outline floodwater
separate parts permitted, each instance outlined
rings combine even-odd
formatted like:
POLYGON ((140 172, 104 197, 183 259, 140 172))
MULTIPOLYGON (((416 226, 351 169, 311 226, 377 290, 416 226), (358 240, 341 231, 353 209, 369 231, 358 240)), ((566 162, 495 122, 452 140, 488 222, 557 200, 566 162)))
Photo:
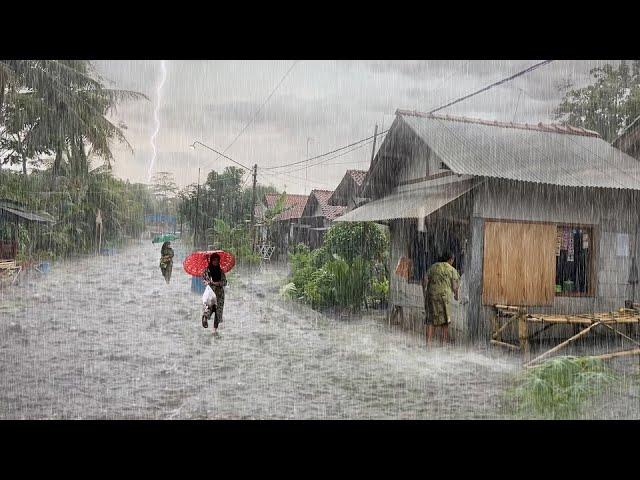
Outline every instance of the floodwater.
MULTIPOLYGON (((200 295, 190 292, 190 277, 180 268, 184 253, 178 241, 174 246, 177 256, 170 285, 165 284, 158 267, 160 246, 148 242, 128 246, 113 256, 87 257, 55 264, 47 276, 32 276, 14 288, 0 289, 0 419, 455 419, 512 418, 503 396, 518 369, 518 358, 480 347, 440 347, 427 350, 422 337, 386 325, 381 312, 345 319, 327 317, 295 302, 281 300, 277 294, 287 272, 274 266, 251 274, 239 270, 231 272, 226 293, 225 318, 217 337, 200 325, 200 295)), ((592 409, 590 416, 637 416, 637 395, 634 402, 618 401, 619 408, 592 409)))

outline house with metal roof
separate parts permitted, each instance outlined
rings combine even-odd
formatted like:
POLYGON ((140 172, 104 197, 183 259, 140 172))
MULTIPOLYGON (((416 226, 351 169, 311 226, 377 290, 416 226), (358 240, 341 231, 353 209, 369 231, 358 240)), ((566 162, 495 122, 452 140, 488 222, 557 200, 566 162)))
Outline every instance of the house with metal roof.
POLYGON ((398 110, 393 124, 375 156, 360 194, 372 200, 340 217, 334 221, 373 221, 389 225, 391 237, 390 270, 390 307, 406 313, 404 321, 419 329, 424 316, 424 303, 420 281, 426 269, 445 249, 454 252, 455 266, 461 274, 460 302, 453 302, 452 334, 464 337, 488 339, 496 305, 522 306, 535 313, 583 313, 621 308, 629 298, 636 298, 637 275, 636 258, 639 253, 640 162, 601 139, 597 132, 561 125, 503 123, 476 119, 398 110), (402 256, 410 259, 411 268, 406 276, 393 275, 402 256))
POLYGON ((365 202, 367 200, 360 196, 365 177, 366 177, 367 171, 363 170, 347 170, 341 181, 327 201, 329 205, 338 206, 346 206, 348 211, 365 202))
POLYGON ((628 126, 625 129, 617 139, 613 141, 613 146, 619 149, 640 161, 640 115, 628 126))
POLYGON ((324 235, 331 226, 334 220, 346 211, 347 207, 339 205, 330 205, 329 200, 334 192, 329 190, 313 189, 309 195, 301 217, 298 223, 293 225, 294 231, 294 239, 295 243, 302 243, 309 246, 312 249, 320 247, 323 242, 324 235))

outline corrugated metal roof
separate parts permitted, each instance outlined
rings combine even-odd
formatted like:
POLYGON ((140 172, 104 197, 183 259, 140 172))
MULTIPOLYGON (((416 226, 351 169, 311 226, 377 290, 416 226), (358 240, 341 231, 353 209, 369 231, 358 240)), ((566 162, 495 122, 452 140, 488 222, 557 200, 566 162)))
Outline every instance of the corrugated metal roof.
POLYGON ((0 209, 8 212, 19 217, 32 221, 43 223, 55 223, 55 218, 49 214, 45 212, 41 212, 37 213, 28 211, 12 203, 8 202, 0 202, 0 209))
POLYGON ((412 189, 393 193, 354 209, 334 220, 337 222, 382 221, 403 218, 424 218, 469 191, 480 182, 467 180, 437 185, 431 185, 423 183, 412 189))
POLYGON ((542 124, 534 125, 509 124, 403 111, 396 111, 397 115, 431 148, 452 171, 456 174, 490 177, 574 187, 596 187, 640 190, 640 163, 636 160, 610 145, 591 131, 569 127, 561 128, 542 124))

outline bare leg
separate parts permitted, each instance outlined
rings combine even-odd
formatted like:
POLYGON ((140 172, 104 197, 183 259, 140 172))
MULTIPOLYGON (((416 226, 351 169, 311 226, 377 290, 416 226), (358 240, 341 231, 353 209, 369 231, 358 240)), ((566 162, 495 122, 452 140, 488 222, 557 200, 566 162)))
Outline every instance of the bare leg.
POLYGON ((427 331, 426 329, 427 339, 427 346, 431 346, 433 334, 434 332, 434 326, 432 325, 427 325, 427 331))
POLYGON ((442 328, 442 342, 444 343, 448 343, 449 341, 449 335, 448 324, 445 324, 442 328))

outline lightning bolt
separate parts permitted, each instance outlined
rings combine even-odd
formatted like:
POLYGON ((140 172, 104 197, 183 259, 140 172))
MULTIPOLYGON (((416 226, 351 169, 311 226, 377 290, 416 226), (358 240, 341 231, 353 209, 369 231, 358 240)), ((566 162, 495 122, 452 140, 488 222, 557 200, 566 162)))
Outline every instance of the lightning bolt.
POLYGON ((159 132, 160 126, 159 112, 162 96, 162 89, 166 79, 167 74, 166 63, 163 59, 160 64, 161 68, 161 78, 157 88, 157 100, 154 111, 155 129, 150 140, 152 146, 153 154, 149 164, 148 175, 148 181, 150 182, 157 154, 156 142, 156 138, 159 132))

